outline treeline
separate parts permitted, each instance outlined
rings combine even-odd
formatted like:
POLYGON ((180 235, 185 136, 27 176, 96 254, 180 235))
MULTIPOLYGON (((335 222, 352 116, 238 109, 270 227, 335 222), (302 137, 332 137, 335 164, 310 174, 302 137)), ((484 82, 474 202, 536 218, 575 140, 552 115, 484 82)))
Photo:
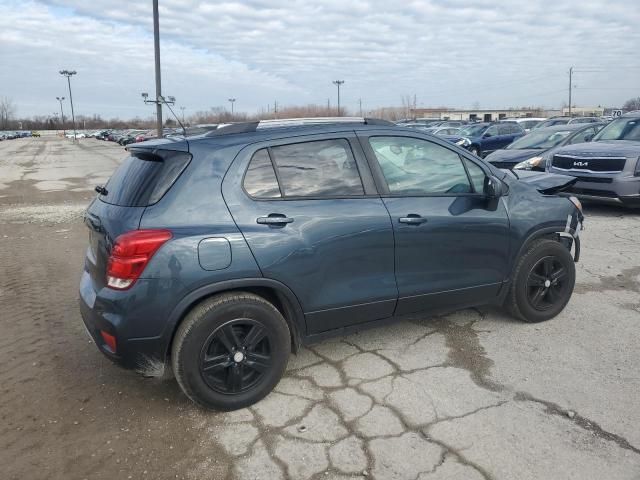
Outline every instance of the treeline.
MULTIPOLYGON (((184 117, 185 125, 212 124, 282 118, 348 116, 362 116, 396 120, 407 117, 408 113, 405 107, 387 107, 364 111, 354 110, 342 107, 339 113, 337 107, 322 105, 310 104, 303 106, 275 106, 261 109, 256 114, 248 114, 244 112, 236 112, 232 115, 230 111, 222 107, 213 107, 208 110, 200 110, 184 117)), ((7 115, 0 116, 0 130, 59 130, 72 128, 71 115, 67 116, 65 111, 64 125, 58 115, 41 115, 30 117, 20 117, 12 115, 12 111, 7 115)), ((155 117, 151 116, 144 118, 137 117, 129 119, 115 118, 104 118, 100 115, 96 114, 91 116, 81 115, 76 115, 76 128, 80 130, 94 130, 104 128, 128 128, 151 129, 155 127, 155 117)), ((177 126, 177 121, 166 107, 163 112, 164 121, 166 126, 177 126)), ((183 121, 180 111, 175 109, 180 121, 183 121)))

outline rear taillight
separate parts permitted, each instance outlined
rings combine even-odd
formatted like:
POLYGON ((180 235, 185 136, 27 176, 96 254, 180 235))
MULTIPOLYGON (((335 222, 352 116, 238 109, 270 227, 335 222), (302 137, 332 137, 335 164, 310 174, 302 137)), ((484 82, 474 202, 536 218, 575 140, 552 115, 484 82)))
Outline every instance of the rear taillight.
POLYGON ((116 238, 107 266, 107 286, 113 289, 122 290, 130 288, 140 276, 149 261, 158 249, 173 236, 169 230, 136 230, 121 235, 116 238))

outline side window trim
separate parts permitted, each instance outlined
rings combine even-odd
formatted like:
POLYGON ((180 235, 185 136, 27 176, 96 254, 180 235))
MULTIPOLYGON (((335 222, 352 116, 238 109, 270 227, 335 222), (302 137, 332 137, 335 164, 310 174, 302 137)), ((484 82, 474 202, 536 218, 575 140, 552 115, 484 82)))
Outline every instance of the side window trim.
POLYGON ((273 157, 272 151, 272 147, 268 146, 266 149, 269 158, 274 172, 276 177, 276 179, 280 193, 280 199, 286 198, 286 196, 283 184, 281 180, 279 172, 273 157))

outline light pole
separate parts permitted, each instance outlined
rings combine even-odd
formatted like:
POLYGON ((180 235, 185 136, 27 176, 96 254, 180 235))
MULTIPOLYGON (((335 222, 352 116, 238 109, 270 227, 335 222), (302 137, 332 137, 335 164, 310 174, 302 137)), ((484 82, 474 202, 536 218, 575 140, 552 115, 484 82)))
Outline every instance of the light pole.
POLYGON ((338 90, 337 100, 338 116, 341 116, 340 101, 340 86, 346 82, 343 80, 336 80, 332 82, 332 83, 336 85, 338 90))
POLYGON ((572 111, 572 88, 573 88, 572 84, 572 80, 573 66, 571 66, 569 72, 569 108, 568 113, 570 118, 571 117, 572 111))
POLYGON ((160 56, 159 24, 158 0, 153 0, 153 14, 154 36, 155 66, 156 99, 157 133, 158 138, 163 138, 162 110, 161 95, 161 79, 160 56))
POLYGON ((184 113, 185 107, 183 106, 181 106, 179 107, 182 113, 182 123, 184 124, 185 119, 184 118, 184 113))
POLYGON ((233 120, 234 114, 234 104, 236 100, 236 98, 229 98, 228 100, 231 104, 231 117, 233 120))
POLYGON ((75 120, 73 103, 70 82, 70 77, 76 74, 77 73, 76 71, 62 70, 59 73, 64 76, 67 77, 70 99, 72 114, 72 118, 74 133, 74 141, 78 140, 77 139, 76 129, 75 124, 75 120))
POLYGON ((66 135, 66 132, 64 128, 64 118, 63 107, 62 103, 65 99, 65 97, 56 97, 60 104, 61 116, 61 121, 63 128, 63 135, 66 135))

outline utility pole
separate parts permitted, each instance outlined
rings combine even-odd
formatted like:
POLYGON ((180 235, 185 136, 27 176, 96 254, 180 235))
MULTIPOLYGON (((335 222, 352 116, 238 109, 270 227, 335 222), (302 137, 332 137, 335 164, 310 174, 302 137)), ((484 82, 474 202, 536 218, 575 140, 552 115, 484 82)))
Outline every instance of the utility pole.
POLYGON ((61 116, 61 121, 63 129, 63 135, 66 135, 66 131, 64 127, 64 118, 63 107, 62 103, 65 99, 65 97, 56 97, 60 104, 61 116))
POLYGON ((571 66, 569 72, 569 108, 568 112, 570 118, 571 117, 572 111, 572 80, 573 66, 571 66))
POLYGON ((236 98, 229 98, 228 101, 230 102, 231 106, 231 117, 233 120, 234 114, 234 104, 236 100, 236 98))
POLYGON ((155 67, 156 99, 156 111, 157 137, 162 139, 163 135, 162 107, 161 98, 161 77, 160 54, 159 23, 158 0, 153 0, 153 15, 154 37, 155 67))
POLYGON ((362 104, 362 100, 363 99, 359 98, 359 113, 360 117, 363 117, 362 104))
POLYGON ((338 116, 341 116, 340 101, 340 86, 344 84, 346 82, 343 80, 334 80, 336 81, 331 82, 337 86, 337 100, 338 116))
POLYGON ((180 106, 180 107, 182 114, 182 122, 184 125, 185 120, 184 113, 185 108, 184 106, 180 106))
POLYGON ((278 106, 277 101, 274 101, 274 119, 277 119, 277 114, 278 112, 277 108, 278 106))
POLYGON ((327 102, 327 116, 331 116, 330 104, 330 100, 328 97, 327 102))
POLYGON ((68 87, 69 91, 71 108, 72 112, 72 120, 74 132, 74 143, 77 139, 77 136, 75 122, 74 108, 73 104, 71 88, 70 83, 70 77, 76 74, 77 72, 76 71, 62 70, 59 73, 67 78, 68 82, 68 87))

